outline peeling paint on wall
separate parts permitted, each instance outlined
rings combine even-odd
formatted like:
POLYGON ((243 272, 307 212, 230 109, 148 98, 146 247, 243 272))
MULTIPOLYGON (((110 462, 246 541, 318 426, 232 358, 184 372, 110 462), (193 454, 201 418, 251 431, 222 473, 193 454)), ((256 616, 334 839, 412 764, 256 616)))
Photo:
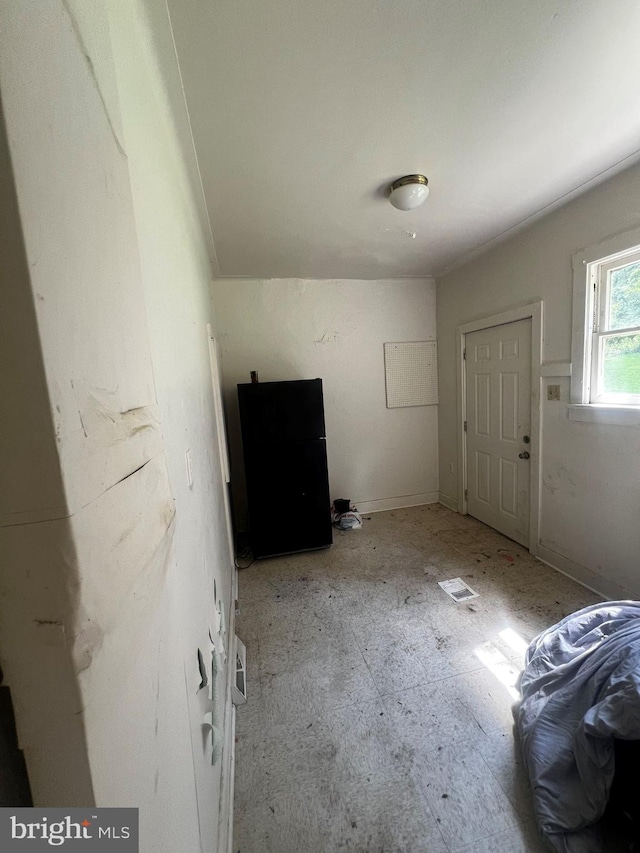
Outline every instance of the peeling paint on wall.
MULTIPOLYGON (((25 364, 24 383, 39 404, 29 425, 38 435, 38 448, 50 440, 47 457, 14 435, 23 455, 11 473, 12 492, 28 487, 7 505, 0 592, 3 615, 0 634, 3 670, 13 684, 20 741, 26 750, 36 803, 105 805, 117 799, 140 805, 142 833, 150 850, 228 849, 216 843, 221 795, 230 788, 226 758, 221 762, 227 694, 224 602, 230 600, 231 576, 221 500, 224 488, 215 454, 206 453, 216 440, 205 330, 210 321, 208 252, 193 201, 178 130, 187 121, 164 0, 119 1, 44 0, 37 4, 0 4, 0 80, 22 218, 3 192, 0 203, 24 241, 11 240, 26 298, 14 321, 24 336, 13 363, 25 364), (184 482, 184 449, 192 446, 198 474, 188 495, 184 482), (200 692, 198 659, 192 650, 199 645, 209 682, 200 692), (199 734, 206 712, 211 718, 206 749, 199 734), (36 166, 47 161, 51 180, 42 184, 36 166), (194 343, 194 327, 202 330, 201 347, 194 343), (214 576, 218 578, 216 595, 210 600, 214 576)), ((13 369, 10 393, 20 396, 13 369)))

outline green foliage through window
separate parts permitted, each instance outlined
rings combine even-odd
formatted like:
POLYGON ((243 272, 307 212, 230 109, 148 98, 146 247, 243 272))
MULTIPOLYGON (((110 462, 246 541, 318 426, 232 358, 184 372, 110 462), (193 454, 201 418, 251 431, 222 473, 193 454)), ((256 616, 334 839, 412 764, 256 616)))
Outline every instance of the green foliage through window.
POLYGON ((603 366, 603 391, 608 394, 640 394, 640 335, 634 335, 621 338, 615 337, 605 339, 603 366), (622 344, 626 347, 626 351, 621 351, 622 344))
POLYGON ((640 262, 611 271, 610 276, 608 329, 613 330, 640 326, 640 262))

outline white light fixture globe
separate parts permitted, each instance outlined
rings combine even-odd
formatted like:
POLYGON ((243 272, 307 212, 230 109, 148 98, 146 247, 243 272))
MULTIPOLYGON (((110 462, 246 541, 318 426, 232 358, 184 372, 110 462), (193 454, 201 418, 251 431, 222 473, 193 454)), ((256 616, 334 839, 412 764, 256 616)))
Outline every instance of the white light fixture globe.
POLYGON ((402 177, 393 182, 390 189, 389 201, 396 208, 400 210, 406 211, 414 209, 423 204, 426 200, 429 194, 428 181, 424 175, 417 174, 402 177))

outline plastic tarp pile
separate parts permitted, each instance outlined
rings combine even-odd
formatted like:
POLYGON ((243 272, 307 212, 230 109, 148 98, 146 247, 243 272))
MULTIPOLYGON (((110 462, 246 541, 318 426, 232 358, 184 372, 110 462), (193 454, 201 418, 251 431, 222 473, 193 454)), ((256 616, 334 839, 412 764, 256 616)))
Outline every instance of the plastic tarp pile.
POLYGON ((529 647, 520 685, 522 701, 516 712, 516 724, 534 795, 534 805, 539 827, 552 849, 566 853, 595 853, 602 849, 598 831, 592 827, 604 813, 615 771, 614 740, 640 740, 640 602, 620 601, 591 606, 569 616, 537 637, 529 647))

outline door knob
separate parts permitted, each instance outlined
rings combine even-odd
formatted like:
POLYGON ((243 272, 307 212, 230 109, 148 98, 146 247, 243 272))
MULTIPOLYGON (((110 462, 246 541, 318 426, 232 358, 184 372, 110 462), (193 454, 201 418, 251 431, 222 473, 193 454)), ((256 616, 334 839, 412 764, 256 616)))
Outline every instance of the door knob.
POLYGON ((519 458, 522 459, 529 459, 530 457, 530 455, 528 451, 524 451, 519 454, 519 458))

